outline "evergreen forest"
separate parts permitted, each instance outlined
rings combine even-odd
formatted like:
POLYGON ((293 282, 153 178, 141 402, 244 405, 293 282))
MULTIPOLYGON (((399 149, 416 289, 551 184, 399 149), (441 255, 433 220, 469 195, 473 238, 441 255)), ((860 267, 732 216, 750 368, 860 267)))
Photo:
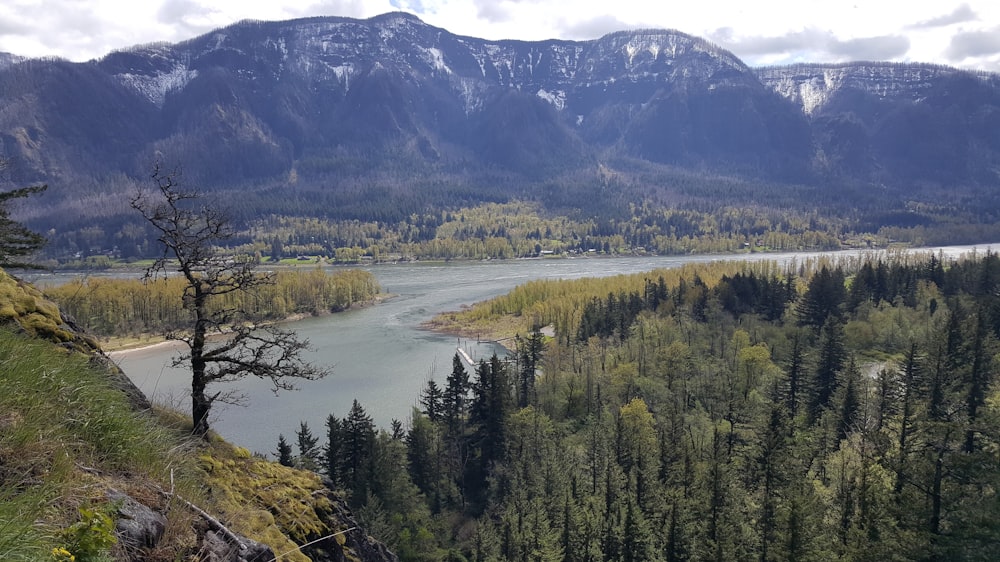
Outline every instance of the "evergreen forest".
POLYGON ((331 412, 323 428, 285 428, 275 452, 280 462, 321 472, 344 493, 370 532, 388 543, 403 560, 549 561, 994 560, 1000 557, 1000 396, 995 385, 1000 349, 1000 256, 987 252, 952 261, 936 255, 875 255, 836 261, 826 258, 780 267, 772 263, 719 263, 602 279, 532 282, 496 299, 448 317, 442 327, 491 322, 519 326, 509 355, 470 366, 457 354, 446 381, 428 381, 409 420, 378 429, 359 402, 340 417, 331 412))

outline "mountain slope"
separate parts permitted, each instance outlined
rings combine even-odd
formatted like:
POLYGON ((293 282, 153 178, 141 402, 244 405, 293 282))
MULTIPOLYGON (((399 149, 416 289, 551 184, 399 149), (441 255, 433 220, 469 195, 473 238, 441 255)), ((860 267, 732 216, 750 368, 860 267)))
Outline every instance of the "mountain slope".
MULTIPOLYGON (((882 205, 902 208, 910 198, 949 206, 959 191, 963 206, 985 196, 993 207, 1000 183, 1000 77, 930 65, 867 63, 752 69, 732 54, 704 40, 673 30, 622 31, 591 41, 492 41, 456 35, 399 12, 363 20, 323 17, 277 22, 244 21, 180 43, 139 46, 82 64, 44 59, 0 63, 0 155, 13 161, 8 178, 15 184, 49 182, 45 208, 24 211, 23 218, 41 229, 80 231, 99 228, 107 241, 127 223, 126 193, 142 183, 157 158, 182 168, 187 181, 232 200, 238 217, 284 214, 396 222, 421 213, 560 190, 582 213, 603 213, 587 194, 600 189, 602 169, 610 167, 630 190, 619 195, 635 202, 694 175, 724 175, 769 184, 795 184, 824 189, 831 200, 850 198, 852 192, 886 194, 882 205)), ((708 205, 757 203, 709 200, 708 205)))
POLYGON ((839 173, 866 177, 875 176, 882 182, 895 184, 914 181, 946 184, 967 181, 995 185, 997 181, 997 156, 1000 152, 1000 76, 932 65, 883 63, 873 62, 836 65, 801 65, 760 69, 756 72, 762 82, 798 105, 812 119, 817 149, 825 158, 824 166, 839 173))
POLYGON ((7 110, 0 118, 4 154, 29 163, 22 179, 61 179, 79 173, 121 172, 138 175, 157 152, 176 159, 201 181, 219 184, 282 176, 302 157, 328 157, 333 152, 360 153, 370 163, 402 156, 433 165, 475 162, 521 172, 559 172, 610 148, 659 163, 763 166, 786 160, 799 167, 808 159, 806 119, 794 105, 772 93, 739 58, 702 40, 676 31, 650 30, 614 33, 594 41, 489 41, 454 35, 399 12, 365 20, 318 18, 285 22, 243 22, 176 45, 153 45, 111 54, 96 62, 77 64, 55 61, 29 61, 0 72, 0 91, 7 110), (514 150, 512 139, 525 142, 522 149, 514 150))

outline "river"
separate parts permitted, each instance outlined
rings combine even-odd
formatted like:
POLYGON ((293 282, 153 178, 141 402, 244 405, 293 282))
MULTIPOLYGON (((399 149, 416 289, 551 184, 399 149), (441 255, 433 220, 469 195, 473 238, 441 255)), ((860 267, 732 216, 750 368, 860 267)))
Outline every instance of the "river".
MULTIPOLYGON (((565 279, 635 273, 693 263, 728 259, 751 260, 801 261, 821 254, 814 253, 748 254, 733 256, 631 257, 614 258, 594 257, 508 261, 379 265, 369 267, 385 291, 395 296, 378 304, 327 316, 308 318, 287 325, 312 343, 314 349, 305 355, 310 362, 332 367, 332 375, 320 380, 300 382, 298 391, 273 393, 269 384, 251 377, 229 387, 245 394, 244 406, 217 404, 212 411, 211 427, 229 441, 259 453, 274 454, 280 433, 292 444, 300 421, 308 422, 313 435, 324 441, 326 416, 345 417, 356 398, 379 427, 388 429, 393 418, 406 422, 428 380, 444 383, 458 344, 476 360, 504 350, 495 344, 481 344, 419 329, 421 324, 441 312, 452 310, 505 293, 521 283, 536 279, 565 279)), ((152 400, 189 412, 190 372, 168 366, 179 350, 168 345, 111 354, 121 367, 152 400)), ((982 251, 999 245, 934 248, 950 257, 974 250, 982 251)))

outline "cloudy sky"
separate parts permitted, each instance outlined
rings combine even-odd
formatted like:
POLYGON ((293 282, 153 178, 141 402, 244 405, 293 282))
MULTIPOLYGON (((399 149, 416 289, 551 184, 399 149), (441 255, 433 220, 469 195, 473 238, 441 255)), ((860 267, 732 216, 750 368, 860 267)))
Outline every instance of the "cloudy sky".
POLYGON ((318 15, 333 15, 364 18, 397 9, 414 13, 426 22, 459 34, 494 39, 593 39, 611 31, 634 28, 670 28, 706 38, 733 51, 750 65, 861 60, 883 60, 928 62, 1000 72, 1000 3, 995 0, 714 0, 302 0, 295 2, 251 0, 3 0, 0 6, 0 51, 26 56, 57 56, 80 62, 99 57, 116 48, 159 41, 177 42, 245 18, 272 20, 318 15))

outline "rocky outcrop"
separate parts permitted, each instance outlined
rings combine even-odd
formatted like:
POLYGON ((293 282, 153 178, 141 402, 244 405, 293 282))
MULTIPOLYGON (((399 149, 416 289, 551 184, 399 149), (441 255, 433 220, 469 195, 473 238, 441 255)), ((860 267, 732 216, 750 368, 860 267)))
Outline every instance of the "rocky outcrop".
POLYGON ((199 546, 200 558, 203 562, 270 562, 276 559, 276 555, 270 547, 244 537, 236 537, 235 541, 224 534, 216 531, 208 530, 202 534, 199 546))
POLYGON ((253 456, 244 449, 214 444, 212 454, 199 457, 200 468, 205 473, 204 482, 211 490, 219 520, 233 531, 267 543, 278 553, 286 553, 288 561, 338 561, 359 560, 373 562, 394 562, 398 559, 386 546, 370 536, 358 523, 342 498, 335 492, 327 488, 316 473, 287 467, 253 456))
POLYGON ((124 493, 117 490, 110 490, 107 495, 108 499, 117 506, 115 524, 115 531, 118 538, 118 544, 129 562, 144 560, 146 551, 157 546, 163 536, 167 523, 166 517, 124 493))
POLYGON ((368 535, 358 522, 345 502, 325 487, 319 493, 329 501, 329 508, 320 513, 320 517, 330 526, 345 527, 344 531, 328 537, 304 548, 302 552, 315 562, 344 562, 355 559, 376 562, 393 562, 399 559, 387 546, 368 535))

